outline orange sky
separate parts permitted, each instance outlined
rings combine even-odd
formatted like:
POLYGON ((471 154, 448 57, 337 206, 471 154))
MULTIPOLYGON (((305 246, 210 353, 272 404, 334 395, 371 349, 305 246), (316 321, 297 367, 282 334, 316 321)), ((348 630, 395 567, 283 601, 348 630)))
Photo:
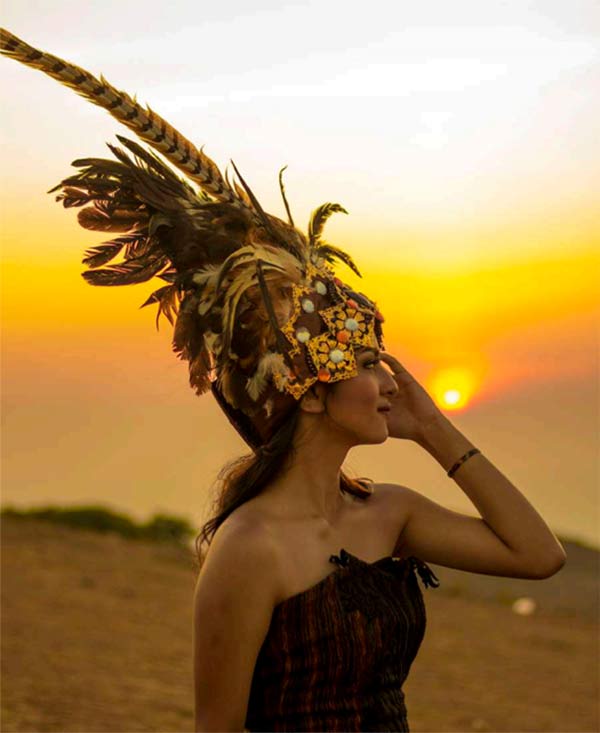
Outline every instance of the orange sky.
MULTIPOLYGON (((87 68, 147 103, 204 148, 223 170, 232 156, 268 211, 283 217, 276 172, 287 162, 286 190, 296 222, 304 229, 311 210, 324 201, 340 201, 351 213, 335 215, 327 224, 326 238, 350 252, 364 275, 361 281, 341 265, 339 276, 376 299, 386 318, 386 343, 476 445, 483 443, 554 528, 594 541, 598 531, 598 345, 600 230, 596 199, 600 176, 598 141, 592 130, 597 114, 597 56, 591 24, 572 18, 561 2, 471 14, 463 2, 435 25, 416 10, 384 27, 371 17, 360 35, 360 18, 347 11, 349 29, 345 42, 334 36, 329 47, 306 35, 304 48, 292 38, 282 58, 276 31, 293 20, 299 28, 315 19, 316 8, 292 9, 266 3, 257 17, 213 8, 208 19, 195 9, 185 28, 165 26, 159 10, 150 9, 144 27, 128 44, 107 13, 99 17, 79 7, 77 39, 63 30, 59 19, 74 9, 60 1, 46 18, 27 13, 19 3, 8 2, 3 24, 27 42, 87 68), (252 50, 213 73, 184 43, 193 25, 231 39, 254 31, 252 50), (164 67, 147 53, 160 41, 164 67), (269 65, 268 44, 281 55, 269 65)), ((83 250, 109 238, 79 228, 74 210, 64 210, 46 191, 72 172, 71 160, 87 155, 111 156, 104 142, 127 132, 102 111, 39 72, 0 57, 0 82, 3 91, 2 292, 3 502, 106 500, 141 515, 160 506, 197 518, 202 514, 209 478, 243 446, 205 398, 198 400, 186 386, 185 366, 169 353, 169 322, 154 330, 155 307, 138 308, 162 280, 122 289, 89 287, 81 278, 83 250)), ((408 484, 457 509, 474 510, 466 498, 416 446, 388 444, 355 450, 350 463, 367 475, 408 484)), ((333 31, 334 17, 325 12, 320 20, 333 31)))

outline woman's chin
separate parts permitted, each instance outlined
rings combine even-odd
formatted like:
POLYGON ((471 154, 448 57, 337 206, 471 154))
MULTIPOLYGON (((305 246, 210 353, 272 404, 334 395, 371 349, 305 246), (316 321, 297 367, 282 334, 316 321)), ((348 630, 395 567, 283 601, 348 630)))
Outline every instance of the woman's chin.
POLYGON ((355 445, 374 445, 384 443, 389 437, 389 428, 386 421, 381 421, 381 423, 375 427, 372 427, 370 431, 361 431, 363 434, 355 435, 358 439, 355 445))
POLYGON ((386 430, 384 437, 379 441, 377 442, 382 443, 383 443, 387 441, 390 436, 389 437, 389 432, 386 430))
POLYGON ((380 444, 385 442, 389 437, 389 431, 386 425, 383 430, 376 431, 369 439, 365 437, 364 444, 380 444))

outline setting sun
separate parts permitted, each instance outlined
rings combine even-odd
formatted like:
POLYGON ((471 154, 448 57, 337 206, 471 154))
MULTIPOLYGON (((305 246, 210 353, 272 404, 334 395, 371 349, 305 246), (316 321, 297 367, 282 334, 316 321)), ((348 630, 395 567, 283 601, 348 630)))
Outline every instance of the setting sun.
POLYGON ((457 410, 469 404, 481 383, 481 379, 476 376, 474 370, 456 367, 439 370, 431 380, 431 389, 432 395, 443 409, 457 410))
POLYGON ((450 390, 444 394, 444 400, 447 405, 456 405, 460 401, 461 397, 460 393, 456 390, 450 390))
MULTIPOLYGON (((464 0, 427 7, 389 2, 389 13, 370 13, 341 0, 324 3, 194 3, 183 15, 154 3, 102 1, 102 12, 90 12, 90 3, 27 3, 9 0, 3 4, 3 25, 28 43, 105 79, 159 114, 226 173, 234 160, 268 215, 292 219, 303 234, 312 211, 323 202, 337 202, 349 213, 329 217, 325 230, 326 241, 348 253, 363 277, 340 262, 335 273, 355 290, 375 300, 384 320, 385 349, 405 366, 447 417, 521 479, 555 528, 597 544, 597 438, 600 233, 596 192, 600 186, 600 139, 596 133, 598 60, 593 4, 588 0, 574 14, 568 2, 480 3, 464 0), (288 213, 276 177, 284 165, 288 213), (577 462, 564 461, 565 450, 576 452, 577 462), (571 486, 568 510, 563 505, 564 488, 571 486), (144 29, 131 34, 142 12, 144 29), (514 435, 527 451, 514 450, 514 435)), ((77 211, 65 209, 52 190, 61 181, 82 171, 72 162, 92 157, 117 162, 107 144, 118 145, 117 134, 141 143, 131 128, 43 72, 2 56, 0 78, 3 90, 3 181, 0 220, 3 327, 3 500, 18 504, 105 499, 143 519, 157 510, 193 512, 197 521, 211 513, 209 485, 224 463, 247 448, 210 395, 193 395, 186 360, 173 358, 171 324, 143 304, 162 283, 158 278, 125 287, 91 287, 83 277, 83 253, 109 239, 110 233, 81 228, 77 211)), ((448 500, 448 476, 412 446, 388 440, 380 446, 356 446, 350 468, 374 480, 425 483, 433 498, 448 500)), ((451 508, 471 511, 470 499, 456 490, 451 508)))

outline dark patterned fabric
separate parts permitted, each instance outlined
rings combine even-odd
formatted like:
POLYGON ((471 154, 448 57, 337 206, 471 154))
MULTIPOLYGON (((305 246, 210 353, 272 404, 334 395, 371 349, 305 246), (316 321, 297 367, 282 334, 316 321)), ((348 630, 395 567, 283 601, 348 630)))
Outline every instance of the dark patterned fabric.
POLYGON ((415 557, 401 558, 388 556, 369 564, 342 549, 339 556, 333 555, 329 559, 339 567, 312 587, 283 601, 275 607, 269 630, 257 658, 250 694, 245 728, 249 731, 409 731, 402 687, 424 636, 426 624, 425 606, 415 570, 426 587, 438 587, 439 581, 426 563, 415 557))

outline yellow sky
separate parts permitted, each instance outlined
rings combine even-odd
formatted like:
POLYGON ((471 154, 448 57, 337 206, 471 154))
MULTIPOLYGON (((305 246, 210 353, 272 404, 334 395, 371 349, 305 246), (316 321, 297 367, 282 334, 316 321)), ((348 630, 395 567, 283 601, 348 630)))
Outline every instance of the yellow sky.
MULTIPOLYGON (((558 384, 597 392, 600 252, 598 106, 599 16, 594 2, 426 2, 419 5, 383 2, 369 14, 363 4, 324 1, 285 6, 276 2, 214 4, 170 3, 168 9, 136 1, 73 4, 60 0, 44 8, 9 0, 3 4, 3 25, 28 43, 84 67, 145 102, 204 150, 224 170, 232 157, 268 212, 284 217, 276 173, 287 163, 284 182, 296 224, 305 229, 311 211, 326 200, 342 203, 350 215, 336 214, 326 225, 326 239, 350 252, 364 275, 361 281, 341 265, 339 276, 377 300, 386 318, 386 346, 402 359, 448 413, 467 421, 500 401, 516 399, 526 410, 528 391, 546 390, 549 409, 558 384)), ((3 396, 9 406, 4 427, 13 425, 11 479, 4 493, 12 498, 22 496, 25 469, 20 457, 37 415, 29 404, 41 394, 30 388, 33 378, 46 394, 76 394, 93 411, 94 385, 100 383, 116 398, 132 390, 132 375, 145 380, 139 359, 153 339, 168 350, 169 324, 163 320, 159 337, 154 336, 155 307, 138 309, 160 280, 128 288, 92 288, 81 279, 83 250, 109 238, 78 227, 75 210, 65 210, 46 192, 74 170, 69 163, 79 157, 111 155, 104 141, 116 142, 115 133, 135 137, 103 111, 41 73, 0 56, 3 156, 1 200, 2 260, 3 396)), ((173 375, 186 388, 180 363, 147 368, 169 394, 173 375)), ((586 502, 593 491, 595 458, 587 455, 586 502)), ((568 398, 561 396, 561 409, 569 413, 568 398)), ((69 407, 64 407, 62 426, 69 422, 69 407)), ((101 446, 106 435, 92 438, 101 446)))

